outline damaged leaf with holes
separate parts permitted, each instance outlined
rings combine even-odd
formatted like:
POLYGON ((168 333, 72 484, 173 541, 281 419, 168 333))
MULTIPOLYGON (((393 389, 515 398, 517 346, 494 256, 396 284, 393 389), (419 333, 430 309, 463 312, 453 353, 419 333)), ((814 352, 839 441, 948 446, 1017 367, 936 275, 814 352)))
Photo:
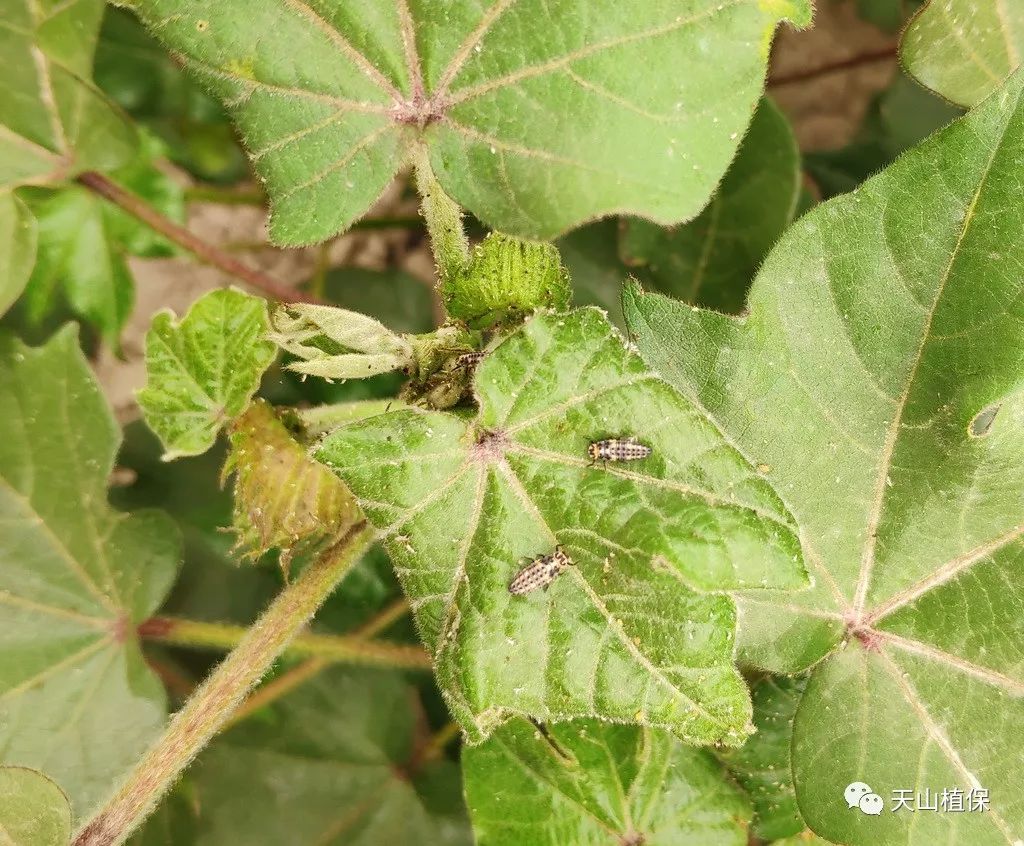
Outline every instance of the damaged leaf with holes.
POLYGON ((610 0, 554 7, 540 0, 435 3, 407 2, 376 4, 339 0, 204 3, 198 0, 137 0, 131 7, 197 79, 225 103, 271 196, 271 237, 280 244, 304 244, 328 238, 363 214, 422 145, 444 191, 493 228, 528 238, 548 238, 595 216, 626 210, 667 224, 688 219, 699 213, 732 158, 763 87, 769 43, 780 19, 808 25, 812 11, 808 1, 640 0, 626 4, 610 0))
POLYGON ((82 815, 109 792, 163 726, 167 697, 160 682, 144 662, 133 627, 155 612, 174 580, 182 551, 179 532, 165 513, 155 511, 117 512, 108 505, 106 486, 119 442, 119 431, 79 348, 77 333, 68 327, 42 347, 33 348, 0 334, 0 533, 0 755, 0 764, 42 768, 68 796, 76 815, 82 815))
POLYGON ((287 574, 291 558, 298 552, 314 552, 340 540, 361 516, 358 504, 337 477, 309 458, 307 450, 295 440, 271 406, 257 399, 233 425, 230 434, 231 448, 223 470, 223 478, 234 473, 234 528, 237 534, 237 547, 245 557, 256 558, 272 549, 280 549, 280 564, 287 574))
POLYGON ((331 432, 313 452, 348 484, 379 531, 414 610, 420 635, 434 656, 438 679, 450 710, 473 742, 483 739, 512 714, 523 714, 546 720, 586 716, 667 728, 690 742, 739 744, 749 731, 750 705, 745 685, 733 665, 734 606, 725 590, 738 588, 801 589, 807 582, 790 516, 768 483, 720 434, 702 412, 644 366, 595 308, 567 314, 536 315, 480 362, 473 382, 479 410, 475 417, 413 410, 378 415, 331 432), (560 544, 573 562, 547 590, 512 596, 508 585, 527 560, 552 552, 560 544), (651 457, 626 466, 594 465, 586 457, 589 442, 628 433, 652 448, 651 457))
POLYGON ((795 718, 792 756, 797 798, 806 823, 826 839, 849 844, 1003 844, 1024 838, 1024 785, 1019 728, 1024 718, 1024 663, 1021 650, 1024 589, 1024 306, 1019 269, 1024 263, 1019 165, 1024 158, 1024 73, 1018 72, 973 111, 933 136, 854 192, 813 210, 794 225, 770 255, 751 289, 749 317, 733 319, 629 288, 624 302, 628 322, 644 357, 712 418, 750 461, 762 466, 797 520, 815 586, 783 600, 760 591, 741 592, 740 657, 746 661, 786 673, 813 667, 795 718), (835 798, 855 779, 887 798, 895 790, 988 789, 991 805, 985 813, 850 814, 835 798))

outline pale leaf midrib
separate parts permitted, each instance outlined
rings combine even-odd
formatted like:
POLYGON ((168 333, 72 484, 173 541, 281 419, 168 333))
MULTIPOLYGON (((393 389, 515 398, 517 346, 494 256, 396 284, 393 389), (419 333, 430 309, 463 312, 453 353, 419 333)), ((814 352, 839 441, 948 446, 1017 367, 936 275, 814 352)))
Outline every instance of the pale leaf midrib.
POLYGON ((550 779, 530 766, 519 756, 499 737, 495 737, 494 742, 504 750, 506 757, 519 766, 525 774, 539 784, 546 785, 565 800, 569 804, 581 810, 583 814, 591 819, 607 832, 617 839, 621 838, 622 833, 617 831, 601 818, 589 807, 579 800, 564 792, 556 781, 550 779))
POLYGON ((916 377, 930 339, 931 327, 960 254, 961 249, 973 222, 976 209, 985 189, 988 178, 1000 152, 1010 118, 1018 109, 1009 109, 999 134, 999 142, 995 144, 980 175, 978 185, 966 210, 957 239, 939 284, 931 307, 926 316, 917 350, 906 377, 906 384, 900 397, 887 433, 879 463, 879 468, 862 551, 861 569, 854 597, 853 612, 858 620, 863 616, 872 570, 876 562, 877 536, 886 498, 887 482, 905 411, 916 381, 916 377))
MULTIPOLYGON (((972 775, 943 729, 934 719, 928 710, 919 694, 892 659, 882 651, 878 654, 887 671, 895 682, 906 702, 917 716, 927 736, 940 750, 945 758, 964 780, 964 787, 973 787, 972 775)), ((1017 842, 1006 823, 996 811, 990 808, 987 813, 1011 846, 1017 842)))
POLYGON ((886 631, 877 631, 876 636, 881 638, 885 643, 933 662, 945 665, 949 670, 973 677, 991 686, 1001 687, 1015 697, 1024 697, 1024 683, 1007 675, 970 661, 921 641, 886 631))
POLYGON ((31 501, 26 498, 8 482, 6 478, 0 475, 0 485, 7 490, 10 496, 22 504, 27 513, 35 515, 38 519, 37 525, 41 528, 41 533, 50 540, 51 547, 84 587, 105 607, 116 617, 120 612, 119 606, 106 594, 101 590, 99 586, 87 571, 63 543, 47 522, 37 511, 31 501))

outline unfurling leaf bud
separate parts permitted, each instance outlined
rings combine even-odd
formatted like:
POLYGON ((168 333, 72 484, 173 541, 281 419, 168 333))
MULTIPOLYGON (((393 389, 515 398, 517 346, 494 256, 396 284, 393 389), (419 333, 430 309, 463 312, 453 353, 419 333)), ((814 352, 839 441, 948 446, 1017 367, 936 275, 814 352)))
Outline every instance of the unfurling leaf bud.
POLYGON ((412 361, 413 351, 409 342, 374 319, 353 311, 327 306, 301 303, 278 307, 272 317, 273 331, 267 334, 270 341, 303 360, 287 365, 289 370, 330 379, 367 378, 378 374, 407 368, 412 361))
POLYGON ((486 328, 500 322, 513 321, 541 308, 564 309, 569 305, 571 290, 568 274, 562 265, 557 248, 550 244, 524 241, 499 233, 491 233, 475 248, 465 272, 444 282, 440 289, 449 313, 474 328, 486 328))

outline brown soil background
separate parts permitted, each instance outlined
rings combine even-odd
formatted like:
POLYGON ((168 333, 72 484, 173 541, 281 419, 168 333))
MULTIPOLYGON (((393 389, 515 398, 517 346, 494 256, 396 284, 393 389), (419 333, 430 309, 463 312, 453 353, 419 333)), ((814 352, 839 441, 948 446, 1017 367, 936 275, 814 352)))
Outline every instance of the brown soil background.
MULTIPOLYGON (((407 229, 361 230, 344 234, 323 246, 293 250, 279 250, 266 245, 266 213, 257 207, 191 203, 187 226, 196 233, 289 285, 308 279, 322 260, 332 267, 353 266, 376 269, 398 266, 429 285, 433 283, 434 265, 423 238, 407 229)), ((185 257, 156 260, 133 259, 131 265, 136 281, 136 305, 123 337, 123 361, 104 349, 95 363, 98 377, 120 421, 125 422, 137 416, 133 392, 144 384, 143 339, 153 314, 166 307, 181 315, 204 291, 238 282, 218 270, 185 257)), ((871 97, 888 84, 897 66, 894 57, 770 88, 769 92, 790 118, 802 150, 831 149, 845 145, 857 131, 871 97)), ((783 24, 775 40, 770 76, 776 79, 826 66, 897 44, 896 38, 859 19, 853 0, 818 0, 813 27, 801 32, 783 24)), ((407 216, 417 214, 416 200, 403 195, 403 180, 397 180, 371 211, 370 216, 407 216)))

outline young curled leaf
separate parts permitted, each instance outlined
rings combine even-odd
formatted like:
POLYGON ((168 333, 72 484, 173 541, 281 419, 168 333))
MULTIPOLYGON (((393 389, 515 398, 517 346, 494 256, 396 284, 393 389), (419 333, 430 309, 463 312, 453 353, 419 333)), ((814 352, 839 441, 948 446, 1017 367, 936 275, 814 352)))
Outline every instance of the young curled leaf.
POLYGON ((165 459, 202 454, 212 446, 220 429, 243 412, 258 388, 263 373, 275 357, 275 348, 262 337, 268 328, 266 305, 263 300, 233 289, 211 291, 195 302, 180 322, 169 310, 156 314, 146 337, 147 384, 138 394, 138 402, 147 423, 157 434, 166 448, 165 459))
POLYGON ((293 555, 299 551, 312 551, 326 547, 337 540, 360 518, 361 512, 354 498, 337 477, 309 458, 305 450, 291 436, 270 405, 258 399, 235 423, 230 434, 231 451, 224 467, 224 476, 235 473, 235 500, 234 525, 238 538, 237 545, 247 557, 255 558, 273 548, 281 549, 281 565, 286 571, 293 555))
POLYGON ((413 357, 413 347, 404 337, 393 332, 376 320, 360 313, 339 308, 312 304, 293 304, 279 307, 272 316, 273 330, 266 336, 283 349, 301 359, 286 366, 295 372, 330 379, 364 378, 408 367, 413 357))
POLYGON ((569 306, 571 290, 568 274, 561 262, 558 249, 550 244, 524 241, 493 231, 475 249, 465 272, 446 280, 440 289, 446 306, 451 316, 464 320, 471 326, 482 328, 545 308, 563 310, 569 306))

